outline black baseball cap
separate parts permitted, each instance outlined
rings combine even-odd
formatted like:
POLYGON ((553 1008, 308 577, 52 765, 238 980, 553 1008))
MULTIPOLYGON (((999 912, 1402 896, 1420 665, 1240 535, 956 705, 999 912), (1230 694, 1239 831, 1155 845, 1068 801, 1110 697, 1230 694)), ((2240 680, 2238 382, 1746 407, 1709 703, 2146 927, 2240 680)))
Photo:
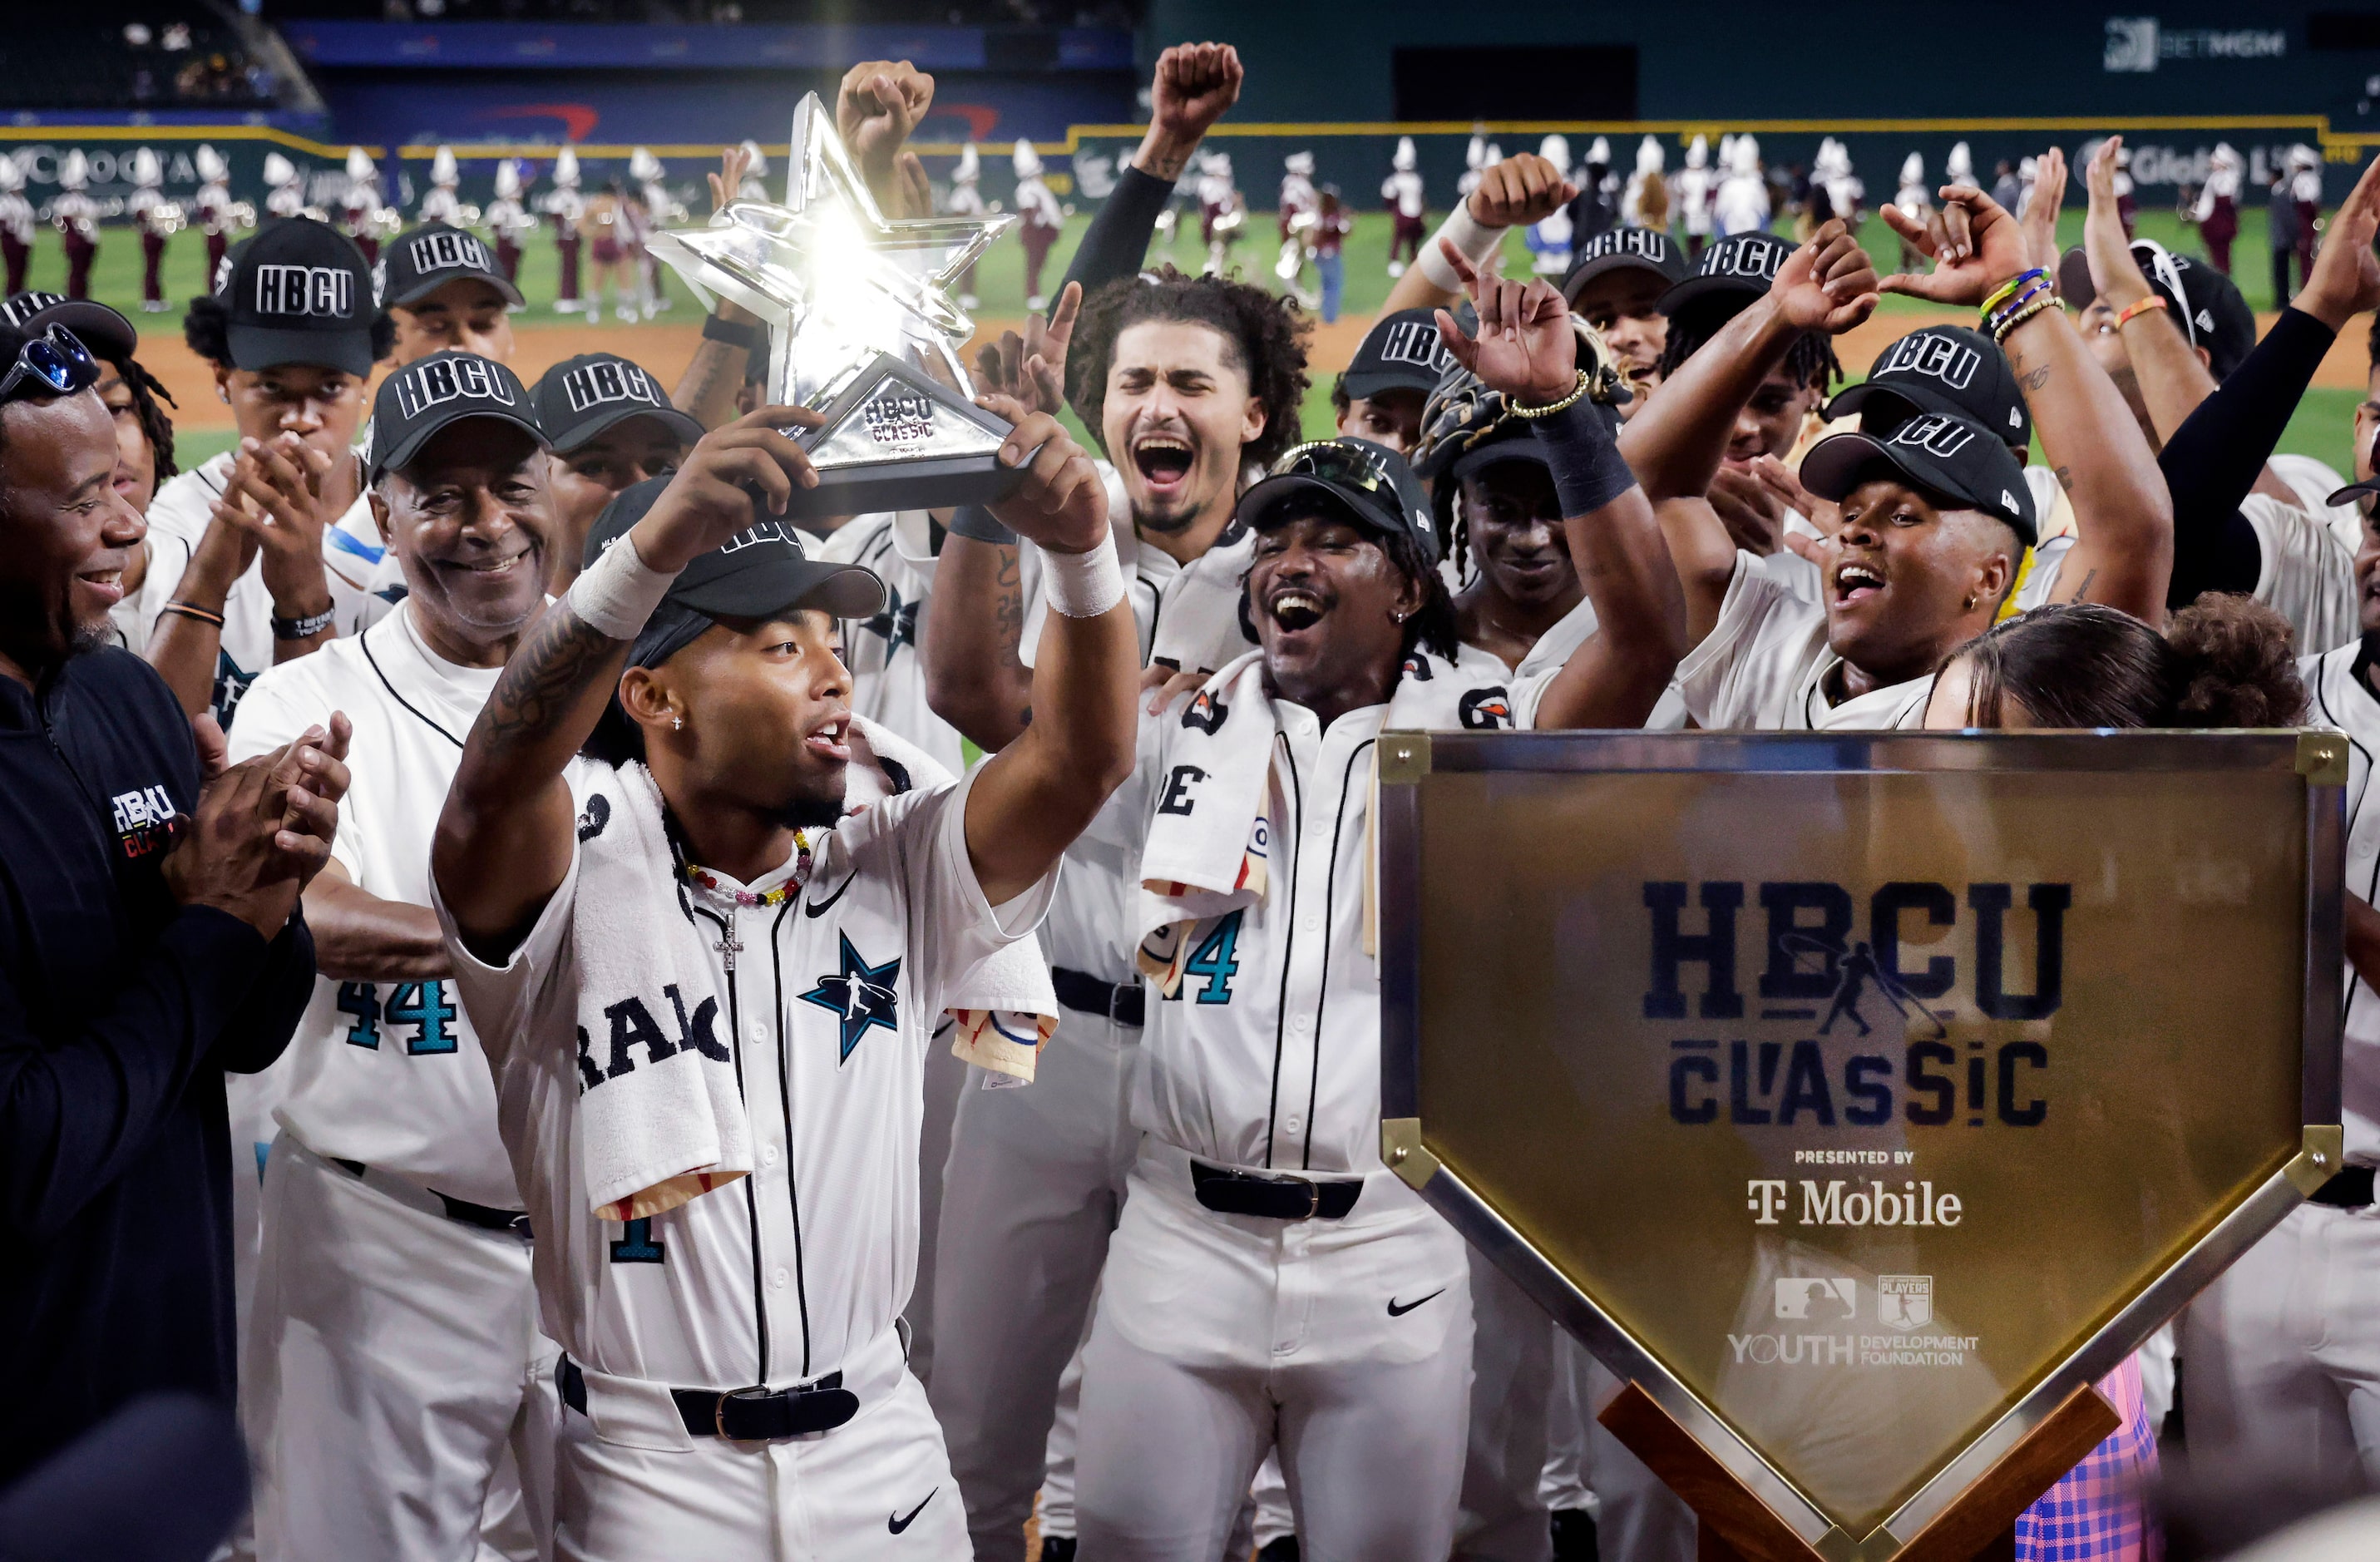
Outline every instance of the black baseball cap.
POLYGON ((119 362, 132 359, 138 347, 137 331, 122 313, 97 301, 70 299, 53 292, 28 290, 12 295, 0 304, 0 320, 23 331, 29 336, 38 336, 54 324, 67 328, 97 359, 119 362))
POLYGON ((1370 398, 1390 390, 1410 389, 1427 396, 1452 360, 1439 340, 1433 310, 1413 309, 1388 314, 1375 323, 1361 341, 1340 383, 1350 399, 1370 398))
POLYGON ((234 368, 257 372, 288 363, 330 367, 361 377, 372 372, 371 327, 381 312, 371 274, 356 244, 327 224, 305 216, 274 220, 226 254, 215 278, 214 294, 227 311, 227 346, 234 368))
POLYGON ((638 417, 656 419, 689 447, 706 433, 698 421, 675 409, 650 374, 630 360, 613 353, 585 353, 552 365, 540 378, 532 394, 534 414, 555 452, 573 451, 621 421, 638 417))
POLYGON ((521 305, 524 299, 517 287, 504 275, 488 246, 475 235, 443 223, 431 222, 401 234, 382 249, 377 269, 384 306, 392 308, 413 304, 450 283, 466 278, 486 283, 495 288, 510 305, 521 305))
POLYGON ((1704 249, 1693 275, 1676 283, 1660 299, 1662 312, 1672 315, 1704 301, 1721 302, 1738 311, 1768 291, 1772 282, 1796 247, 1789 241, 1765 231, 1751 231, 1722 238, 1704 249))
POLYGON ((1993 431, 2012 446, 2028 446, 2032 426, 2025 404, 2002 349, 1985 333, 1968 326, 1928 326, 1903 336, 1887 348, 1875 361, 1864 383, 1843 390, 1824 410, 1828 421, 1861 412, 1866 432, 1885 433, 1900 419, 1920 412, 1945 413, 1964 418, 1993 431))
MULTIPOLYGON (((721 618, 763 619, 800 607, 819 608, 844 621, 868 618, 883 609, 884 584, 874 572, 859 566, 809 559, 798 529, 790 519, 771 514, 756 494, 751 526, 681 570, 631 650, 630 665, 657 666, 721 618)), ((590 531, 584 557, 589 568, 640 521, 675 474, 663 474, 625 488, 607 504, 590 531)))
POLYGON ((1234 519, 1257 533, 1277 523, 1283 511, 1302 496, 1321 493, 1337 501, 1356 523, 1378 534, 1407 536, 1418 544, 1426 563, 1434 567, 1442 553, 1428 495, 1402 455, 1370 441, 1344 436, 1294 446, 1273 462, 1268 476, 1250 487, 1238 501, 1234 519))
MULTIPOLYGON (((2167 299, 2168 312, 2192 346, 2207 349, 2210 372, 2218 383, 2234 372, 2256 343, 2255 317, 2236 284, 2211 265, 2147 239, 2135 239, 2130 248, 2154 292, 2167 299)), ((2057 271, 2059 294, 2077 310, 2086 309, 2096 298, 2083 250, 2077 248, 2066 251, 2057 271)))
POLYGON ((466 351, 447 348, 395 371, 381 384, 375 397, 367 462, 369 480, 376 482, 384 471, 405 468, 434 434, 455 421, 481 417, 506 422, 529 433, 543 446, 547 439, 530 411, 529 395, 510 369, 492 360, 466 351))
POLYGON ((1817 496, 1839 502, 1850 494, 1871 469, 1881 462, 1922 490, 1958 507, 1982 510, 2005 521, 2027 547, 2038 541, 2038 525, 2021 462, 1993 430, 1955 413, 1924 412, 1905 420, 1886 434, 1850 431, 1819 440, 1804 456, 1799 473, 1803 485, 1817 496))
POLYGON ((1649 273, 1672 287, 1687 279, 1690 268, 1683 254, 1665 232, 1657 229, 1623 226, 1605 230, 1578 249, 1560 286, 1565 300, 1574 304, 1579 294, 1589 282, 1613 270, 1634 269, 1649 273))

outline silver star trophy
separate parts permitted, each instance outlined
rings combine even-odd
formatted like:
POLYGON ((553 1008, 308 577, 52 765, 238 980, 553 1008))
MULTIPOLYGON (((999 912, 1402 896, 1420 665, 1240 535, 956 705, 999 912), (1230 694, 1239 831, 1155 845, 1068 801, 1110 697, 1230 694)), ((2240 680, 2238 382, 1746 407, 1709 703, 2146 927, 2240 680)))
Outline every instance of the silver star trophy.
POLYGON ((808 516, 940 507, 1000 498, 1022 482, 1022 470, 1002 467, 995 457, 1013 425, 978 407, 958 350, 973 334, 973 322, 953 303, 947 290, 1015 218, 1012 215, 888 220, 861 178, 817 93, 808 93, 794 112, 785 202, 735 201, 702 227, 662 230, 650 237, 648 248, 673 266, 707 305, 722 296, 760 317, 770 327, 769 397, 822 412, 824 427, 794 433, 820 474, 819 487, 794 494, 793 514, 808 516))

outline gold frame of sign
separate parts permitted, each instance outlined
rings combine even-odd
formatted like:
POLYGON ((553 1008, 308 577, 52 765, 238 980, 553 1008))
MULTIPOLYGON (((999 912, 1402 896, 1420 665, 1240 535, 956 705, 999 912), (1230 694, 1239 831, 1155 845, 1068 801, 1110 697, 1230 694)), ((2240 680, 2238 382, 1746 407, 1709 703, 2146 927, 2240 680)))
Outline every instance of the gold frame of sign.
POLYGON ((2339 733, 1388 734, 1379 739, 1378 813, 1384 1159, 1621 1378, 1638 1386, 1808 1549, 1835 1562, 1894 1557, 2069 1401, 2102 1376, 2340 1165, 2340 885, 2346 740, 2339 733))

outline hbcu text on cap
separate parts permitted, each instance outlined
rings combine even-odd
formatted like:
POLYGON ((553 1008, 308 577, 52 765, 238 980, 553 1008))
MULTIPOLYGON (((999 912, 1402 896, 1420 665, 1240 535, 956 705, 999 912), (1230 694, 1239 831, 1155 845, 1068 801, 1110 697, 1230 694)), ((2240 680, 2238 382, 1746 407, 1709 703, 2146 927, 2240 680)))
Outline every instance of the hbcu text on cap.
POLYGON ((572 412, 579 414, 602 404, 629 401, 657 406, 665 405, 648 375, 636 366, 605 360, 576 368, 565 375, 562 384, 572 412))
POLYGON ((456 399, 493 400, 511 407, 516 401, 506 378, 485 360, 468 357, 428 359, 399 375, 395 384, 401 415, 409 420, 436 406, 456 399))
POLYGON ((1919 447, 1940 458, 1947 459, 1954 456, 1974 439, 1975 431, 1972 426, 1940 414, 1924 414, 1907 421, 1889 436, 1889 444, 1919 447))
POLYGON ((1451 355, 1446 353, 1434 323, 1406 321, 1392 324, 1384 336, 1379 356, 1384 362, 1406 363, 1434 372, 1442 372, 1446 363, 1451 361, 1451 355))
POLYGON ((268 264, 256 267, 254 309, 257 313, 291 316, 347 318, 353 314, 353 273, 341 267, 268 264))
POLYGON ((1893 345, 1870 377, 1889 373, 1913 374, 1933 378, 1955 389, 1964 389, 1970 384, 1980 363, 1980 354, 1972 347, 1948 336, 1921 332, 1903 337, 1893 345))
POLYGON ((467 234, 449 232, 424 235, 412 240, 407 247, 408 259, 416 274, 426 274, 440 270, 464 268, 491 273, 495 269, 485 246, 477 238, 467 234))

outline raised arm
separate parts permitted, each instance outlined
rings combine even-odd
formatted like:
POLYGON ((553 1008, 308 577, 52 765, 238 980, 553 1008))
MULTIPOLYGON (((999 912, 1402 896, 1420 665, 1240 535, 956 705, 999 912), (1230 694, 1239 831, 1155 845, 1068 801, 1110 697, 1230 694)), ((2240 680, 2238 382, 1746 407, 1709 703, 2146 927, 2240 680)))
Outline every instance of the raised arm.
POLYGON ((1415 264, 1394 284, 1379 315, 1414 308, 1451 308, 1465 295, 1461 275, 1444 258, 1443 244, 1475 266, 1486 264, 1500 250, 1508 229, 1537 224, 1576 197, 1578 191, 1548 159, 1524 152, 1482 171, 1480 184, 1454 208, 1415 264))
MULTIPOLYGON (((2022 317, 2000 339, 2051 468, 2070 496, 2078 520, 2078 539, 2063 563, 2055 599, 2098 602, 2153 623, 2162 622, 2172 562, 2172 506, 2162 473, 2123 396, 2091 355, 2070 318, 2054 301, 2022 317)), ((1942 211, 1934 226, 1924 229, 1895 214, 1886 219, 1915 247, 1937 261, 1933 273, 1886 278, 1886 289, 1942 303, 1977 306, 2031 267, 2031 252, 2015 219, 1973 186, 1945 186, 1942 211)))
POLYGON ((1522 283, 1484 278, 1465 261, 1457 269, 1478 314, 1478 335, 1469 337, 1444 309, 1437 313, 1440 339, 1459 363, 1518 409, 1567 407, 1532 419, 1535 433, 1545 448, 1564 516, 1567 545, 1597 619, 1597 628, 1553 677, 1537 703, 1534 724, 1538 729, 1641 726, 1658 702, 1686 647, 1684 602, 1654 508, 1627 466, 1601 410, 1585 398, 1589 377, 1580 372, 1579 341, 1560 292, 1545 280, 1522 283))
POLYGON ((1706 495, 1720 465, 1737 417, 1796 338, 1810 329, 1840 334, 1867 320, 1878 299, 1873 264, 1841 222, 1830 220, 1784 263, 1767 295, 1740 312, 1675 371, 1624 427, 1618 445, 1658 516, 1684 595, 1688 644, 1699 643, 1717 621, 1736 566, 1737 544, 1706 495))
MULTIPOLYGON (((734 418, 737 396, 744 384, 753 338, 766 344, 765 327, 756 315, 722 298, 705 329, 672 394, 672 404, 708 430, 722 427, 734 418), (730 336, 744 336, 745 340, 728 340, 730 336)), ((722 152, 721 171, 708 174, 714 214, 736 199, 749 165, 749 155, 740 144, 722 152)))
POLYGON ((1004 462, 1029 458, 1028 481, 1012 498, 991 507, 996 519, 1041 548, 1047 561, 1050 613, 1041 633, 1030 687, 1032 722, 986 763, 969 793, 965 826, 970 857, 986 897, 995 906, 1025 891, 1046 873, 1133 769, 1138 634, 1109 531, 1105 486, 1087 455, 1067 436, 1052 416, 1002 397, 987 397, 982 403, 1017 426, 1002 452, 1004 462))
POLYGON ((1150 126, 1083 237, 1065 276, 1087 291, 1137 272, 1143 265, 1150 238, 1176 184, 1207 132, 1238 99, 1245 70, 1232 44, 1204 43, 1173 45, 1161 52, 1151 79, 1150 126))
MULTIPOLYGON (((433 838, 431 872, 468 947, 491 963, 502 963, 564 880, 573 849, 574 813, 564 769, 589 736, 616 688, 632 642, 660 598, 656 589, 638 614, 613 604, 585 609, 604 620, 601 626, 582 615, 581 604, 610 601, 590 569, 540 617, 505 665, 494 689, 471 728, 433 838)), ((632 546, 644 570, 666 582, 693 560, 752 525, 755 493, 780 515, 796 484, 814 488, 818 479, 807 455, 782 429, 820 427, 820 415, 805 409, 769 406, 706 435, 619 546, 632 546)))
POLYGON ((2096 299, 2115 321, 2158 444, 2171 438, 2192 410, 2216 388, 2216 379, 2168 308, 2132 309, 2155 297, 2123 232, 2114 182, 2120 136, 2108 137, 2086 166, 2087 210, 2084 226, 2084 252, 2096 299))

